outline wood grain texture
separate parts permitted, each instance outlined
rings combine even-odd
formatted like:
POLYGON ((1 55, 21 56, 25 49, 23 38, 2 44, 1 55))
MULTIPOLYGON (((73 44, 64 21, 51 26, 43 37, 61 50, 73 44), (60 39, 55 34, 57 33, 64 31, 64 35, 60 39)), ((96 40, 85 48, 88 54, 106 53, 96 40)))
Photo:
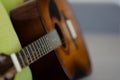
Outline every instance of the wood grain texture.
POLYGON ((45 80, 60 80, 75 79, 83 77, 88 75, 91 71, 91 66, 87 50, 83 39, 80 32, 79 31, 78 26, 70 8, 66 0, 31 0, 19 7, 11 11, 11 18, 14 25, 14 27, 18 36, 23 47, 27 45, 40 37, 50 32, 58 27, 59 27, 60 31, 61 31, 63 40, 65 45, 61 46, 57 49, 51 53, 34 63, 30 66, 32 71, 34 80, 44 79, 45 80), (65 24, 66 19, 69 19, 72 23, 77 34, 77 37, 75 41, 74 41, 77 45, 77 49, 75 46, 68 30, 66 23, 65 24))

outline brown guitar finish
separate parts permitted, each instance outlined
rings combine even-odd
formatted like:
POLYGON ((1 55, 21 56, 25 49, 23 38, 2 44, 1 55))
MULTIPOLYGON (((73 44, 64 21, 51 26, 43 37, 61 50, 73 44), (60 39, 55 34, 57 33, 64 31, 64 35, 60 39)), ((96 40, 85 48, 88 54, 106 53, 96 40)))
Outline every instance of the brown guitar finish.
POLYGON ((36 80, 62 80, 75 79, 83 77, 88 75, 91 71, 91 65, 90 63, 88 54, 82 37, 79 31, 78 26, 70 9, 68 4, 67 4, 66 0, 31 0, 26 3, 11 11, 11 19, 12 21, 17 34, 23 47, 36 40, 40 37, 50 32, 55 29, 60 33, 60 37, 62 42, 63 42, 63 45, 51 53, 40 59, 31 65, 30 66, 31 69, 33 74, 33 79, 36 80), (77 37, 74 41, 72 38, 69 31, 67 26, 65 22, 66 20, 70 20, 72 23, 77 34, 77 37))

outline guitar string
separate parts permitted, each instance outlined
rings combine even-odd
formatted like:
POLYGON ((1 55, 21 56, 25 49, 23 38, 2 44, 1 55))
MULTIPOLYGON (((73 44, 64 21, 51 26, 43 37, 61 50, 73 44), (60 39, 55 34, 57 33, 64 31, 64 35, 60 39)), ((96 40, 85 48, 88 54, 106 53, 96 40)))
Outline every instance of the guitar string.
POLYGON ((36 60, 39 58, 37 53, 37 49, 36 51, 34 44, 32 42, 31 45, 33 47, 33 51, 36 52, 32 54, 35 54, 36 58, 35 56, 36 60))
POLYGON ((20 61, 22 62, 22 67, 25 67, 25 64, 22 57, 21 52, 20 54, 18 53, 20 61))
POLYGON ((39 55, 40 53, 39 49, 35 41, 34 43, 34 47, 35 45, 36 52, 38 56, 38 58, 41 56, 39 55))
POLYGON ((42 37, 39 41, 40 43, 39 44, 41 45, 41 49, 42 53, 41 54, 41 58, 43 56, 44 52, 42 41, 42 37))
POLYGON ((23 53, 25 57, 24 57, 24 60, 25 60, 25 65, 28 65, 28 58, 27 58, 27 55, 25 54, 26 52, 25 49, 20 52, 23 53), (26 58, 25 58, 26 57, 26 58))
POLYGON ((56 48, 61 45, 61 43, 59 39, 60 39, 58 36, 58 35, 54 29, 54 31, 46 35, 35 41, 26 47, 25 46, 25 51, 23 48, 23 52, 25 56, 20 55, 23 53, 19 53, 21 61, 22 61, 23 66, 24 68, 27 64, 28 65, 32 63, 40 58, 50 52, 56 48), (27 62, 25 58, 25 60, 27 63, 25 66, 24 60, 24 59, 22 58, 27 57, 27 61, 28 60, 27 62))
POLYGON ((32 63, 32 57, 30 53, 29 46, 27 47, 29 48, 25 47, 25 48, 28 54, 30 59, 29 62, 30 63, 32 63))
MULTIPOLYGON (((44 35, 43 39, 43 43, 45 48, 44 48, 46 53, 49 53, 47 51, 46 40, 44 35)), ((45 54, 44 53, 44 55, 45 55, 45 54)))
POLYGON ((50 51, 49 48, 47 40, 47 35, 45 35, 45 40, 47 49, 47 53, 50 51))
POLYGON ((39 40, 36 41, 38 46, 39 54, 40 58, 41 57, 41 53, 42 53, 41 49, 40 50, 39 48, 41 48, 40 44, 39 45, 39 40))

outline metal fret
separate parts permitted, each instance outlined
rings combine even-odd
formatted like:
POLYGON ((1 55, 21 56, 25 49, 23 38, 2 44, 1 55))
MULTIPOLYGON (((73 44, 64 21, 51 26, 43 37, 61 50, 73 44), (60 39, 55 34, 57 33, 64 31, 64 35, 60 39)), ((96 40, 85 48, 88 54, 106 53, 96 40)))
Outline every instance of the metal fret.
POLYGON ((23 63, 20 57, 19 53, 16 53, 16 56, 19 62, 21 67, 23 67, 23 63))
POLYGON ((41 57, 42 57, 44 53, 43 49, 42 45, 43 46, 40 38, 39 41, 39 45, 41 52, 41 57))
POLYGON ((32 63, 45 55, 49 53, 55 49, 62 44, 58 35, 56 31, 57 30, 55 30, 51 32, 37 40, 27 46, 22 50, 20 51, 18 55, 20 59, 20 61, 23 67, 24 67, 31 64, 32 63))
POLYGON ((37 42, 38 48, 40 53, 39 54, 40 58, 42 53, 40 43, 38 39, 36 42, 37 42))
POLYGON ((25 53, 27 56, 28 61, 28 65, 32 62, 32 58, 30 52, 29 47, 25 47, 24 49, 26 53, 25 53))
POLYGON ((33 55, 33 61, 36 60, 36 56, 35 56, 32 45, 29 45, 29 47, 31 51, 31 55, 33 55))
POLYGON ((43 38, 43 42, 45 49, 44 47, 45 53, 48 53, 47 48, 47 46, 45 36, 43 38))
POLYGON ((26 53, 25 49, 21 51, 24 55, 25 65, 28 65, 29 64, 28 57, 26 53))
POLYGON ((34 45, 34 43, 31 43, 33 50, 34 53, 32 53, 36 56, 35 59, 36 57, 36 61, 39 57, 37 53, 38 53, 34 45))
POLYGON ((39 53, 37 54, 39 59, 40 55, 40 52, 37 42, 38 41, 34 42, 34 45, 36 49, 36 53, 39 53))
MULTIPOLYGON (((29 44, 26 50, 28 51, 26 53, 24 52, 25 53, 27 57, 26 57, 28 60, 28 65, 32 62, 31 57, 29 46, 29 44)), ((22 51, 24 51, 23 49, 22 51)))
POLYGON ((47 49, 47 53, 50 52, 50 47, 49 47, 47 35, 45 35, 45 43, 47 48, 45 49, 47 49))
POLYGON ((42 37, 39 41, 40 49, 42 53, 41 54, 41 58, 43 56, 44 52, 42 41, 42 37))
POLYGON ((29 50, 28 51, 29 46, 27 47, 26 47, 22 50, 26 52, 24 53, 27 54, 27 58, 28 58, 30 64, 32 61, 33 61, 29 50))
POLYGON ((41 44, 42 48, 42 49, 44 53, 41 55, 44 56, 46 52, 45 50, 45 47, 43 38, 41 38, 41 42, 42 46, 41 44))
POLYGON ((22 67, 25 67, 25 64, 22 56, 20 52, 19 54, 18 52, 19 58, 20 59, 22 63, 21 64, 22 67))

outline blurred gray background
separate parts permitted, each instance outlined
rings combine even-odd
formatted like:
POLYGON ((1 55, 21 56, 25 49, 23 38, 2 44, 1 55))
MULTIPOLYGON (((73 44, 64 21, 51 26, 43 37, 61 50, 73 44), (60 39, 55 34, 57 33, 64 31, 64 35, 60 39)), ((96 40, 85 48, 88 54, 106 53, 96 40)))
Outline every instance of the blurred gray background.
POLYGON ((83 80, 120 80, 120 0, 69 0, 72 9, 77 20, 79 25, 80 25, 80 30, 81 30, 86 43, 91 60, 92 64, 92 67, 93 71, 91 75, 87 77, 82 79, 83 80))

